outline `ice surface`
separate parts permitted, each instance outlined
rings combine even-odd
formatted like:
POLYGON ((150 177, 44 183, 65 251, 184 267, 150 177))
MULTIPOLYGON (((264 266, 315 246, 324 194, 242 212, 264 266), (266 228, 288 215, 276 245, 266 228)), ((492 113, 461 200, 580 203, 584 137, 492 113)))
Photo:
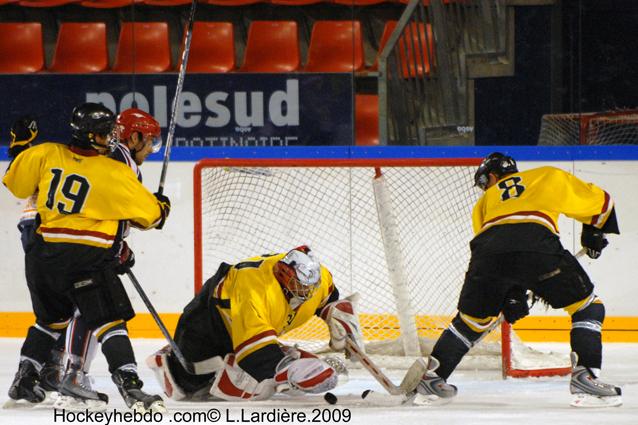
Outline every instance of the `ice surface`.
MULTIPOLYGON (((222 413, 220 423, 306 423, 322 412, 326 420, 318 419, 316 423, 343 423, 373 425, 405 425, 409 424, 430 425, 468 425, 483 424, 524 425, 528 424, 575 425, 638 424, 638 344, 605 344, 602 380, 622 386, 624 405, 617 408, 593 409, 577 409, 569 406, 568 378, 514 379, 502 380, 497 370, 462 370, 452 375, 450 382, 459 386, 459 394, 452 403, 439 407, 365 406, 358 402, 358 397, 366 388, 382 392, 381 387, 362 369, 352 370, 349 383, 332 391, 341 399, 336 405, 330 406, 319 396, 292 399, 284 398, 262 402, 230 403, 182 403, 167 401, 169 411, 159 423, 178 423, 179 418, 175 414, 190 414, 216 408, 222 413), (280 413, 284 410, 288 413, 306 413, 307 421, 271 421, 249 422, 252 414, 259 413, 265 414, 276 411, 280 413), (350 409, 351 421, 343 420, 344 409, 350 409), (317 414, 313 409, 328 409, 327 413, 320 410, 317 414), (329 412, 335 409, 342 409, 340 412, 329 412)), ((50 407, 40 406, 0 410, 0 425, 67 424, 59 415, 56 419, 50 407)), ((21 339, 0 339, 0 361, 3 367, 0 371, 0 404, 8 399, 7 392, 17 367, 21 339)), ((111 400, 108 411, 127 412, 125 406, 109 376, 104 358, 99 352, 92 368, 96 389, 107 393, 111 400)), ((144 363, 146 356, 165 344, 162 340, 133 340, 142 379, 148 392, 159 392, 159 386, 144 363)), ((543 344, 542 348, 564 351, 569 348, 565 344, 543 344)), ((387 372, 398 384, 405 371, 391 370, 387 372)), ((211 419, 185 423, 214 423, 211 419)), ((101 422, 82 422, 107 424, 106 419, 101 422)))

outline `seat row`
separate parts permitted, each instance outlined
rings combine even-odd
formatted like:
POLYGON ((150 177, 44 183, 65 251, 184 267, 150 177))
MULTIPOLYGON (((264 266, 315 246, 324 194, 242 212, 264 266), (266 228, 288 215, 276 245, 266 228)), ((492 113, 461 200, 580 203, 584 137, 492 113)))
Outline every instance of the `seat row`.
MULTIPOLYGON (((200 73, 253 72, 285 73, 290 72, 356 72, 377 70, 377 63, 366 69, 360 21, 342 21, 315 21, 312 28, 306 64, 302 66, 297 25, 296 21, 252 21, 249 27, 242 64, 237 66, 235 56, 235 40, 233 24, 226 22, 194 21, 187 71, 200 73)), ((60 73, 93 73, 106 71, 124 73, 161 73, 179 69, 180 63, 172 66, 168 24, 164 22, 122 22, 113 65, 109 67, 106 26, 103 22, 65 22, 60 25, 51 63, 45 70, 41 23, 0 23, 0 73, 28 73, 46 71, 60 73)), ((401 43, 400 53, 404 75, 420 75, 429 73, 434 56, 434 45, 431 27, 413 25, 406 33, 411 40, 401 43)), ((397 25, 397 21, 386 21, 379 45, 379 54, 397 25)))
MULTIPOLYGON (((95 8, 117 8, 135 5, 166 6, 180 6, 192 4, 192 0, 0 0, 0 6, 7 4, 14 4, 27 7, 54 7, 72 4, 77 4, 84 7, 95 8)), ((398 3, 407 4, 409 0, 198 0, 198 3, 215 5, 220 6, 245 6, 260 3, 267 3, 277 5, 284 5, 299 6, 316 4, 321 3, 332 3, 350 6, 365 6, 386 3, 398 3)), ((429 0, 424 0, 424 4, 429 4, 429 0)))

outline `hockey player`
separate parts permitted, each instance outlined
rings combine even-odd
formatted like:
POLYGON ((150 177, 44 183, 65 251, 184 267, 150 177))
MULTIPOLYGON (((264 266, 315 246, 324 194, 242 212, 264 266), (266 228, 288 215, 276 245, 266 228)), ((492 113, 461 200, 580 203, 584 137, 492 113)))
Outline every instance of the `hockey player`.
MULTIPOLYGON (((110 157, 129 166, 135 173, 139 181, 142 182, 142 175, 139 168, 151 152, 157 152, 162 145, 160 124, 149 114, 139 109, 131 108, 123 111, 117 116, 114 132, 118 142, 110 157)), ((66 375, 62 380, 62 390, 65 386, 72 385, 78 377, 84 380, 86 388, 91 389, 88 373, 98 345, 96 337, 84 319, 77 312, 67 329, 66 346, 66 353, 68 358, 66 375)), ((117 238, 120 245, 117 255, 119 266, 115 269, 118 274, 124 274, 135 264, 135 258, 133 252, 124 240, 128 236, 130 227, 129 222, 125 221, 120 224, 117 238)), ((71 394, 58 397, 54 405, 57 408, 63 408, 69 410, 82 410, 87 407, 83 398, 76 398, 71 390, 71 394)), ((125 323, 120 331, 121 336, 128 338, 127 329, 125 323)), ((45 381, 48 377, 41 374, 42 381, 53 388, 53 383, 45 381)), ((128 398, 127 404, 138 402, 134 399, 128 398)), ((45 372, 50 369, 45 366, 45 372)), ((126 400, 126 395, 122 394, 126 400)))
POLYGON ((166 395, 175 400, 264 400, 278 392, 299 394, 325 392, 335 387, 339 374, 346 372, 343 363, 323 360, 312 354, 280 343, 279 336, 306 323, 314 315, 318 315, 328 323, 331 337, 330 344, 334 350, 344 350, 346 335, 350 336, 361 346, 362 339, 359 322, 351 299, 340 299, 330 272, 320 264, 307 246, 300 246, 288 252, 250 258, 233 265, 222 263, 214 276, 207 281, 200 292, 185 308, 179 320, 175 334, 175 341, 187 360, 193 363, 196 375, 188 374, 167 346, 148 358, 147 363, 154 372, 166 395))
MULTIPOLYGON (((125 322, 135 315, 115 270, 118 265, 114 251, 121 220, 131 220, 141 228, 162 228, 170 211, 170 202, 165 196, 148 192, 128 166, 106 157, 114 145, 112 134, 115 118, 111 111, 99 104, 86 103, 74 108, 71 121, 72 138, 69 144, 44 143, 33 147, 15 157, 3 179, 3 183, 17 197, 26 198, 37 192, 37 229, 33 246, 26 255, 27 280, 37 323, 30 328, 21 350, 19 369, 8 394, 13 400, 42 401, 44 394, 37 374, 62 329, 66 328, 76 309, 80 312, 97 337, 109 365, 113 380, 125 398, 134 398, 146 408, 161 407, 161 397, 143 394, 130 341, 121 334, 125 322)), ((97 404, 106 402, 101 395, 85 388, 79 378, 68 390, 97 404)))
POLYGON ((595 295, 591 280, 574 256, 561 245, 557 223, 560 213, 582 222, 581 243, 590 258, 597 259, 607 244, 605 233, 619 233, 614 204, 608 193, 591 183, 586 183, 569 173, 553 167, 542 167, 520 172, 514 159, 500 153, 492 153, 483 160, 474 177, 476 185, 485 192, 474 207, 472 220, 475 236, 470 245, 472 255, 458 303, 458 313, 437 341, 429 358, 428 369, 417 387, 417 400, 427 403, 453 397, 458 390, 446 381, 463 357, 501 312, 510 324, 529 314, 525 291, 529 290, 552 307, 564 309, 572 318, 571 343, 573 368, 570 385, 574 406, 617 406, 621 404, 621 389, 598 380, 602 359, 601 329, 605 314, 603 302, 595 295))

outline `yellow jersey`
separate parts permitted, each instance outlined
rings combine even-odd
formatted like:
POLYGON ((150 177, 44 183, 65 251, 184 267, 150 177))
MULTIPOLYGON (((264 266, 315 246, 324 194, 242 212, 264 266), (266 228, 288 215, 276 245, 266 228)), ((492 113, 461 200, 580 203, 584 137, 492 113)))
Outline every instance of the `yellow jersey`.
POLYGON ((304 324, 321 308, 325 306, 334 290, 333 282, 331 273, 322 264, 320 285, 309 299, 295 307, 291 306, 273 272, 273 266, 287 254, 281 253, 270 256, 260 256, 251 258, 233 265, 224 278, 213 291, 213 299, 231 338, 237 362, 254 352, 270 344, 278 344, 277 337, 304 324))
POLYGON ((119 220, 130 220, 143 229, 153 227, 161 218, 160 206, 156 198, 138 180, 136 175, 127 165, 102 155, 57 143, 44 143, 31 147, 17 156, 10 165, 3 179, 4 184, 17 198, 27 198, 37 193, 36 208, 40 218, 40 225, 37 230, 46 242, 83 244, 103 248, 111 247, 116 237, 119 220))
POLYGON ((476 236, 493 227, 508 224, 533 223, 541 225, 557 235, 559 234, 558 221, 559 215, 563 214, 580 222, 602 228, 613 210, 614 204, 609 194, 592 183, 587 183, 569 173, 554 167, 547 166, 519 172, 507 175, 485 191, 474 207, 472 219, 474 232, 476 236))

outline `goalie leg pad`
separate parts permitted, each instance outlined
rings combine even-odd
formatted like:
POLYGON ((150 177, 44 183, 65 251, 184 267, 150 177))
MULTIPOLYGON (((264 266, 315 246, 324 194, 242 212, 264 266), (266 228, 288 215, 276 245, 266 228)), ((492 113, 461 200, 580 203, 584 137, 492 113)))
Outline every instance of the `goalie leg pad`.
POLYGON ((322 359, 316 358, 307 358, 291 359, 286 356, 277 367, 277 372, 275 376, 275 381, 280 389, 282 384, 287 384, 290 388, 307 393, 315 394, 329 391, 337 386, 339 379, 337 372, 332 366, 322 359))
POLYGON ((210 390, 210 394, 217 399, 228 401, 253 400, 265 400, 270 398, 276 391, 276 385, 274 379, 266 379, 259 382, 236 364, 234 354, 227 354, 224 359, 224 368, 217 374, 210 390))
POLYGON ((153 372, 157 380, 165 395, 175 401, 183 401, 188 399, 186 393, 176 381, 169 367, 168 357, 172 351, 170 346, 166 344, 166 346, 149 356, 146 360, 146 364, 153 372))

